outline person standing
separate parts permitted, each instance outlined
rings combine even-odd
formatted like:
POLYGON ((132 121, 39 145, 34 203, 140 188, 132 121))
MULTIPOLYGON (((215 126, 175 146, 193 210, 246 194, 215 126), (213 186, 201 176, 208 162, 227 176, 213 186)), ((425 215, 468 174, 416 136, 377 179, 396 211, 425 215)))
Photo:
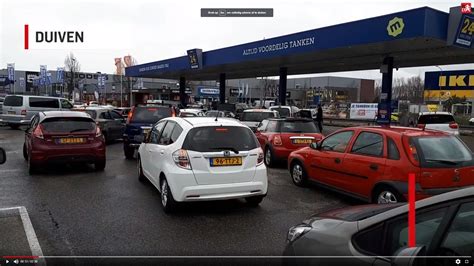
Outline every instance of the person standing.
POLYGON ((316 120, 318 128, 321 134, 322 134, 323 128, 322 126, 323 122, 323 112, 322 108, 320 104, 318 104, 317 112, 316 116, 316 120))

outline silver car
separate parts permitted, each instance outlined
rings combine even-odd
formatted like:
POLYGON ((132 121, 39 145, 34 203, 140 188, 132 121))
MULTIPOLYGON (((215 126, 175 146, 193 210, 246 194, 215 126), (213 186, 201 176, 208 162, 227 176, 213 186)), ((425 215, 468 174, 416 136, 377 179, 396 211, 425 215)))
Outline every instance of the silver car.
POLYGON ((408 204, 388 204, 355 206, 331 211, 313 217, 290 229, 287 238, 287 245, 283 255, 292 256, 318 256, 318 258, 307 258, 304 262, 313 265, 342 265, 346 264, 357 265, 422 265, 452 265, 457 257, 466 256, 471 257, 474 253, 474 186, 442 194, 416 202, 416 247, 408 248, 408 229, 407 222, 408 204), (452 258, 437 258, 427 261, 421 256, 452 256, 452 258), (404 262, 402 256, 412 256, 412 263, 404 262))
POLYGON ((15 129, 22 125, 29 125, 32 117, 40 112, 47 111, 54 111, 69 110, 74 107, 67 99, 56 97, 35 96, 25 95, 7 95, 4 100, 2 108, 2 114, 0 114, 0 123, 4 123, 15 129))
POLYGON ((122 138, 124 132, 125 124, 125 118, 118 112, 109 108, 97 107, 87 107, 84 111, 90 115, 98 124, 107 143, 122 138))

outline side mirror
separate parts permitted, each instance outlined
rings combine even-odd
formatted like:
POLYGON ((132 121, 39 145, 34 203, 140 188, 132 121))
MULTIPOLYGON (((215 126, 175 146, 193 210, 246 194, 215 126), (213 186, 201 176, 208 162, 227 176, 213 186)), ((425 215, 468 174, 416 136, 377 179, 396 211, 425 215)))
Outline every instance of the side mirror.
POLYGON ((422 247, 405 248, 400 250, 396 255, 392 262, 392 266, 421 266, 425 265, 425 260, 421 257, 426 255, 426 250, 425 246, 420 246, 422 247))
POLYGON ((316 150, 320 150, 321 148, 321 141, 317 142, 312 142, 310 145, 311 148, 316 150))
POLYGON ((4 164, 6 161, 6 153, 4 149, 2 148, 0 148, 0 164, 4 164))

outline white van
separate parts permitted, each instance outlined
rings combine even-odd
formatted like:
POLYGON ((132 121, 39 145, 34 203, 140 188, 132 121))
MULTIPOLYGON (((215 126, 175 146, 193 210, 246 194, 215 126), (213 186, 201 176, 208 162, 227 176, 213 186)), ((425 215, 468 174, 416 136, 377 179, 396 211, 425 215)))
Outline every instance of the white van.
POLYGON ((69 110, 73 108, 73 106, 67 99, 56 97, 35 96, 27 95, 7 95, 4 100, 2 108, 2 112, 0 115, 0 122, 8 125, 12 128, 15 129, 22 125, 28 125, 32 117, 36 114, 43 111, 50 111, 69 110))

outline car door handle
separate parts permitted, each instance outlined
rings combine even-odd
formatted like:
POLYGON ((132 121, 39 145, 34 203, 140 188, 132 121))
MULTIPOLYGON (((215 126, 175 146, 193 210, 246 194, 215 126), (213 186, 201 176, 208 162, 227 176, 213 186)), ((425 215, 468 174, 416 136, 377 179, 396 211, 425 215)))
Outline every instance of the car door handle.
POLYGON ((335 160, 335 163, 339 164, 341 162, 340 158, 335 158, 334 162, 335 160))
POLYGON ((376 164, 372 164, 368 167, 373 170, 378 170, 378 165, 376 164))

